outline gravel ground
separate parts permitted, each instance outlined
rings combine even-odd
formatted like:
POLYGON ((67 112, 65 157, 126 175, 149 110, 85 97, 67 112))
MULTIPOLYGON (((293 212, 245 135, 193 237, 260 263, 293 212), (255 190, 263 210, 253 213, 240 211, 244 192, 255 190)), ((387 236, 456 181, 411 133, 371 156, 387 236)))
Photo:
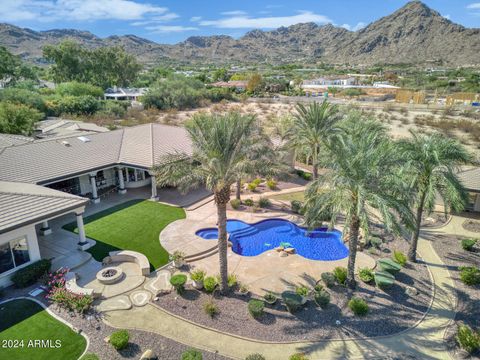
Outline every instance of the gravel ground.
POLYGON ((449 216, 445 216, 445 213, 441 212, 434 212, 430 214, 425 214, 422 218, 422 222, 421 226, 424 227, 428 228, 437 227, 444 225, 449 220, 449 216))
MULTIPOLYGON (((189 348, 187 346, 153 333, 135 330, 129 330, 130 336, 129 344, 125 350, 117 351, 109 344, 104 342, 105 337, 109 336, 112 332, 117 330, 103 323, 98 315, 93 314, 85 316, 78 315, 64 310, 55 305, 48 305, 48 301, 44 299, 43 294, 35 297, 49 307, 54 313, 58 315, 78 329, 80 329, 89 337, 90 343, 88 352, 92 352, 97 354, 101 360, 139 359, 143 352, 149 349, 153 350, 160 360, 180 360, 182 352, 189 348)), ((28 292, 36 286, 25 289, 16 289, 10 288, 6 290, 4 296, 0 300, 5 300, 10 297, 23 296, 27 296, 28 292)), ((225 360, 228 358, 209 352, 203 351, 203 360, 225 360)))
MULTIPOLYGON (((161 296, 157 304, 167 310, 191 321, 223 331, 255 339, 281 341, 310 340, 326 339, 349 336, 356 337, 368 337, 394 334, 414 325, 426 311, 431 300, 432 286, 428 271, 424 264, 408 264, 397 277, 395 285, 385 292, 360 282, 354 294, 363 298, 369 303, 370 311, 366 317, 362 318, 355 317, 348 308, 346 304, 352 293, 343 287, 337 286, 330 290, 332 300, 327 309, 322 310, 310 302, 304 309, 293 315, 287 312, 279 302, 274 306, 265 308, 265 314, 262 319, 255 320, 248 314, 247 303, 250 298, 234 294, 224 297, 217 294, 212 296, 190 288, 181 297, 174 293, 161 296), (212 319, 202 310, 204 303, 211 298, 219 308, 219 314, 212 319), (405 294, 405 286, 412 286, 418 289, 418 295, 411 297, 405 294), (336 325, 336 320, 341 320, 342 326, 336 325)), ((404 240, 386 236, 387 243, 371 255, 375 258, 390 257, 390 252, 396 249, 406 252, 408 245, 404 240)), ((305 284, 313 284, 317 279, 305 279, 305 284)))
MULTIPOLYGON (((433 245, 437 253, 448 267, 455 283, 455 290, 457 291, 458 301, 456 319, 455 323, 451 326, 448 332, 447 340, 450 347, 454 352, 458 350, 455 340, 455 335, 458 323, 465 323, 476 329, 480 329, 480 286, 471 287, 464 284, 460 281, 460 274, 458 270, 458 266, 473 266, 480 267, 480 244, 477 244, 474 252, 470 252, 463 250, 460 244, 461 238, 454 235, 448 236, 439 236, 432 240, 433 245)), ((473 358, 480 359, 480 354, 477 353, 473 358)))
POLYGON ((462 224, 463 228, 469 231, 480 233, 480 221, 476 220, 468 219, 470 220, 467 220, 462 224))

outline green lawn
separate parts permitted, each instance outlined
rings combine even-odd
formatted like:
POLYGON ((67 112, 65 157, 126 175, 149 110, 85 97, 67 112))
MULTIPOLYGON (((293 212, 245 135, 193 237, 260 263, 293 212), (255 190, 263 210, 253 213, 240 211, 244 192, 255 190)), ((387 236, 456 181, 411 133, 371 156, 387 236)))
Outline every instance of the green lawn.
MULTIPOLYGON (((122 249, 137 251, 147 256, 152 267, 157 268, 168 262, 168 253, 159 243, 159 233, 170 223, 176 220, 185 218, 185 213, 183 209, 145 200, 134 200, 119 205, 85 218, 85 229, 87 237, 96 240, 97 244, 88 250, 97 261, 102 261, 110 251, 122 249)), ((68 230, 78 232, 76 222, 63 226, 68 230)))
MULTIPOLYGON (((84 337, 74 332, 67 326, 54 318, 45 311, 41 306, 34 302, 29 300, 22 299, 0 304, 0 359, 29 360, 77 360, 84 350, 86 346, 86 341, 84 337), (34 340, 48 340, 52 347, 40 347, 39 343, 35 346, 34 340), (15 341, 19 347, 13 348, 15 341), (55 347, 58 340, 60 347, 55 347)), ((48 343, 44 341, 43 346, 48 343)))
POLYGON ((268 197, 274 200, 283 201, 289 202, 295 200, 302 201, 303 203, 304 199, 304 193, 303 191, 299 191, 299 192, 288 193, 284 194, 275 195, 268 197))

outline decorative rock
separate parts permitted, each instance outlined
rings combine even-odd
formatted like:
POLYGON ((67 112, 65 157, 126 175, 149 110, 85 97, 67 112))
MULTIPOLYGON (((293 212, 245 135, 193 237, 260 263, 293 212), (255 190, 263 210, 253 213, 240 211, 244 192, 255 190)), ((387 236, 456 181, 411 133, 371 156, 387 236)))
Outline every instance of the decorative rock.
POLYGON ((407 286, 405 290, 405 293, 410 296, 414 296, 418 295, 418 290, 416 288, 409 286, 407 286))
POLYGON ((141 355, 140 360, 153 360, 157 359, 157 357, 152 350, 148 349, 141 355))
POLYGON ((104 342, 107 343, 109 343, 110 339, 110 336, 108 336, 104 338, 104 342))
POLYGON ((282 247, 276 247, 274 250, 277 252, 281 252, 285 249, 282 247))
POLYGON ((283 251, 279 253, 279 256, 282 257, 287 257, 288 255, 289 254, 283 251))
POLYGON ((157 301, 159 300, 159 297, 157 296, 152 300, 157 301))
POLYGON ((295 254, 295 248, 287 248, 283 251, 290 255, 291 254, 295 254))

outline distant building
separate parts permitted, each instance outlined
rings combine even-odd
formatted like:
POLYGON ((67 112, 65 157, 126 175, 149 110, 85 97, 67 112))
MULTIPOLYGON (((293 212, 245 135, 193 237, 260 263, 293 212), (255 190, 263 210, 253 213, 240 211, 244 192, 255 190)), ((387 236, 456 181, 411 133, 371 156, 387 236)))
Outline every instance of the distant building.
POLYGON ((210 86, 214 87, 229 88, 233 88, 238 91, 243 91, 247 88, 248 81, 239 80, 237 81, 230 81, 224 82, 226 81, 221 81, 210 84, 210 86))
POLYGON ((355 85, 356 81, 355 77, 350 76, 346 77, 342 76, 331 76, 327 77, 322 77, 317 79, 311 80, 307 80, 303 81, 302 85, 312 86, 333 86, 331 87, 340 86, 348 86, 355 85))
POLYGON ((109 88, 105 91, 104 96, 105 100, 111 99, 112 100, 125 100, 138 101, 140 97, 146 93, 147 89, 145 88, 122 88, 112 87, 114 88, 109 88))
POLYGON ((36 124, 34 136, 38 139, 51 139, 72 136, 81 136, 96 133, 100 133, 109 131, 107 128, 99 126, 93 123, 90 123, 59 118, 49 118, 46 120, 41 121, 36 124))

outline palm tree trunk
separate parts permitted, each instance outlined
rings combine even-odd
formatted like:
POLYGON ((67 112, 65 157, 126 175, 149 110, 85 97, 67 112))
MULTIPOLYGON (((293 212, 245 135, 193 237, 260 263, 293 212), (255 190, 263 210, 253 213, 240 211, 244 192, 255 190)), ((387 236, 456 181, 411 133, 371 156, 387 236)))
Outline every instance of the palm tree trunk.
POLYGON ((356 286, 355 275, 355 265, 357 249, 359 232, 360 226, 360 221, 358 217, 354 216, 351 221, 349 229, 349 255, 347 273, 347 284, 349 288, 354 289, 356 286))
POLYGON ((238 179, 236 183, 236 198, 237 200, 241 200, 241 179, 238 179))
POLYGON ((227 216, 226 205, 230 198, 230 185, 217 192, 215 192, 214 197, 217 209, 218 242, 219 263, 220 281, 220 290, 223 294, 227 293, 228 289, 228 276, 227 253, 228 248, 226 227, 227 221, 227 216))
POLYGON ((426 195, 426 191, 424 191, 421 196, 420 201, 417 208, 415 222, 415 228, 412 234, 411 239, 410 247, 408 251, 408 259, 412 262, 416 262, 416 255, 418 243, 419 234, 421 225, 422 216, 424 208, 424 204, 426 195))
POLYGON ((312 167, 313 167, 312 177, 313 179, 314 180, 318 178, 318 164, 316 163, 314 163, 312 167))

